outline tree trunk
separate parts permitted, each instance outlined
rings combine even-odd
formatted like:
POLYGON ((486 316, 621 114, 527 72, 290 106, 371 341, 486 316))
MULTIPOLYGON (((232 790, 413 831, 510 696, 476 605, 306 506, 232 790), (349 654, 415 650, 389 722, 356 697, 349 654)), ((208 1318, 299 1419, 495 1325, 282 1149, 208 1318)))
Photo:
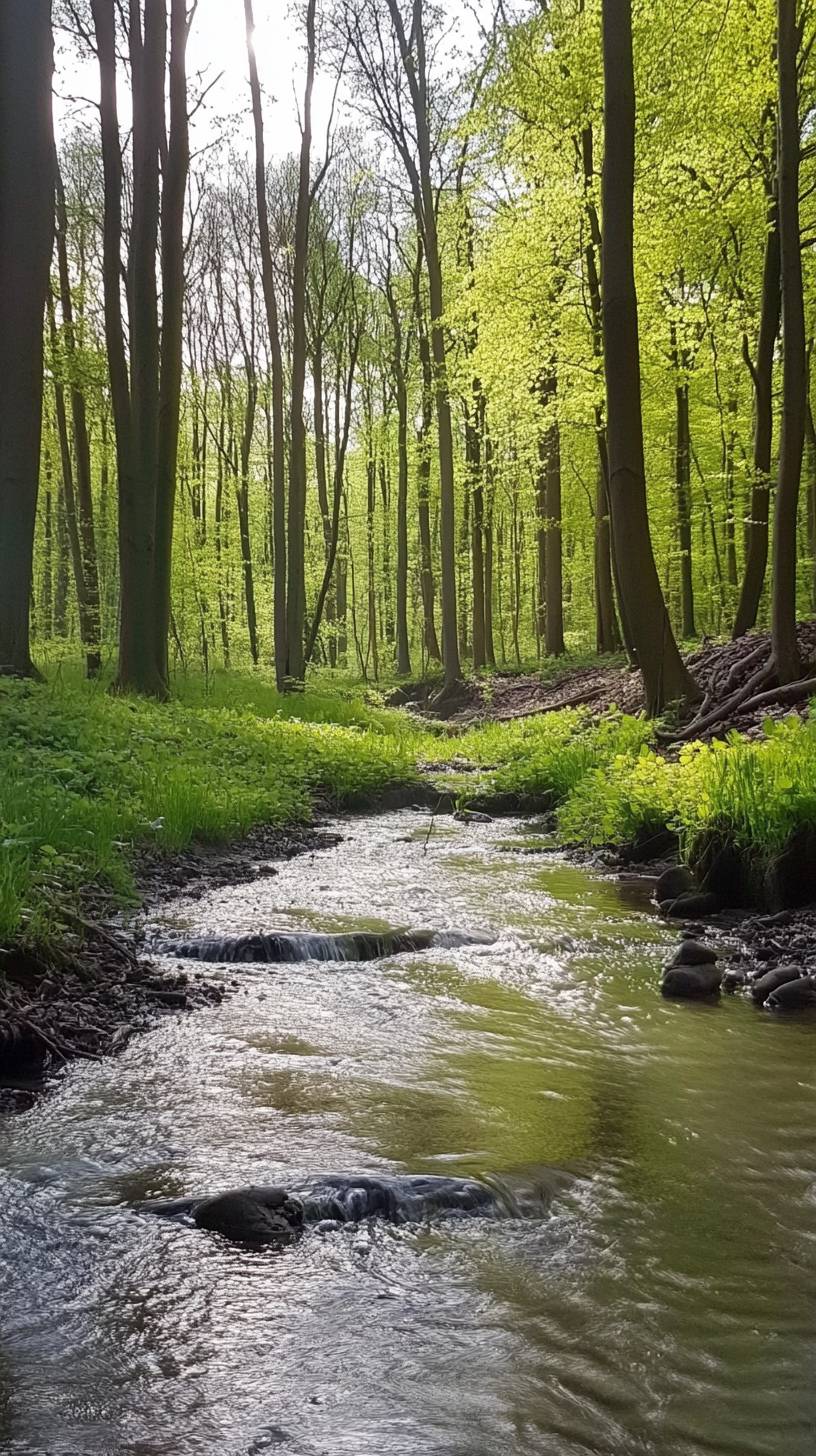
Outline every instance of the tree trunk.
POLYGON ((34 538, 40 462, 43 391, 43 326, 53 240, 54 208, 54 146, 51 113, 51 83, 53 60, 50 0, 2 0, 0 7, 0 540, 3 552, 0 567, 0 673, 29 676, 34 670, 29 650, 34 538))
POLYGON ((774 665, 780 684, 793 682, 801 673, 796 631, 796 589, 797 567, 796 534, 805 428, 807 389, 807 365, 799 210, 799 176, 801 147, 798 86, 798 61, 802 35, 796 16, 796 0, 777 0, 778 34, 777 40, 779 99, 779 209, 781 260, 783 356, 783 391, 778 484, 774 519, 771 629, 774 665))
POLYGON ((655 716, 672 700, 695 700, 700 694, 680 656, 670 624, 654 558, 648 518, 643 438, 637 302, 633 255, 633 215, 635 147, 635 97, 632 40, 631 0, 603 0, 604 103, 606 146, 603 169, 603 309, 610 492, 614 542, 627 621, 633 637, 643 681, 647 711, 655 716))
POLYGON ((89 678, 96 677, 100 668, 100 598, 96 546, 94 530, 90 446, 85 398, 77 377, 77 353, 67 248, 67 211, 64 188, 57 162, 55 168, 56 190, 56 239, 59 283, 65 347, 71 370, 70 392, 76 468, 75 516, 79 549, 78 559, 77 592, 80 603, 80 624, 86 655, 86 673, 89 678))
POLYGON ((671 323, 671 348, 675 377, 675 407, 676 423, 675 446, 675 479, 676 513, 680 562, 681 598, 681 636, 687 640, 696 637, 693 585, 691 483, 690 475, 691 453, 689 405, 689 388, 687 372, 687 361, 679 348, 676 325, 671 323))
POLYGON ((169 81, 170 129, 164 169, 161 206, 161 256, 162 302, 160 382, 158 423, 155 546, 155 657, 160 676, 169 692, 168 636, 170 624, 172 555, 181 398, 184 276, 184 210, 189 164, 189 131, 187 105, 186 51, 188 30, 187 0, 171 0, 169 81))
POLYGON ((780 319, 781 293, 781 257, 778 200, 771 195, 764 258, 761 311, 756 360, 751 362, 746 338, 744 342, 744 355, 749 365, 754 388, 753 476, 743 581, 733 629, 735 639, 749 631, 756 623, 767 567, 773 424, 773 378, 774 358, 780 319))
MULTIPOLYGON (((398 461, 397 509, 396 596, 396 659, 398 676, 408 676, 411 671, 411 664, 408 625, 408 457, 407 443, 408 435, 408 394, 404 370, 400 366, 396 376, 398 428, 397 439, 398 461)), ((397 345, 401 360, 401 340, 397 345)))
POLYGON ((287 606, 287 679, 291 685, 302 685, 305 671, 304 640, 305 618, 305 529, 307 474, 306 433, 303 408, 304 404, 306 359, 306 298, 309 219, 311 200, 311 110, 315 68, 315 18, 316 0, 308 0, 306 13, 307 61, 295 225, 292 296, 292 348, 289 503, 287 555, 288 569, 287 606))
POLYGON ((285 444, 283 363, 277 302, 275 288, 266 186, 265 144, 257 59, 252 40, 254 25, 252 0, 244 0, 248 59, 254 130, 256 199, 264 297, 269 337, 272 384, 272 503, 274 578, 274 654, 277 691, 284 689, 287 667, 287 605, 285 444))
POLYGON ((446 687, 453 687, 461 678, 457 625, 455 508, 453 439, 444 329, 444 287, 432 179, 432 154, 427 87, 427 63, 423 17, 423 0, 414 0, 410 44, 402 20, 398 0, 387 0, 411 97, 416 133, 418 172, 414 188, 415 213, 423 241, 428 280, 431 321, 431 340, 439 451, 442 654, 446 687))
POLYGON ((494 493, 492 440, 489 431, 485 425, 484 438, 485 479, 488 486, 488 492, 485 504, 484 527, 484 620, 486 665, 492 668, 496 667, 496 658, 494 640, 493 615, 494 586, 493 565, 494 548, 493 535, 494 493))

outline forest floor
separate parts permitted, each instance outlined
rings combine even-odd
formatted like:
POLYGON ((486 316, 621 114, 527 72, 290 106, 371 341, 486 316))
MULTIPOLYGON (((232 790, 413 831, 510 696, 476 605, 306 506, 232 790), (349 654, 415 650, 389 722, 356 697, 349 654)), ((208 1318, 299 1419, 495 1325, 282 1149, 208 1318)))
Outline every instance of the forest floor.
MULTIPOLYGON (((512 721, 519 718, 555 712, 570 707, 586 707, 594 717, 615 708, 627 714, 637 714, 644 706, 639 674, 626 665, 597 662, 587 665, 565 666, 549 675, 507 671, 466 681, 457 696, 439 707, 434 703, 437 682, 418 682, 398 687, 388 699, 390 705, 403 706, 429 719, 441 719, 453 727, 465 729, 483 723, 512 721)), ((766 631, 723 643, 707 642, 686 656, 686 661, 712 707, 725 696, 725 683, 732 692, 749 678, 758 650, 765 644, 770 655, 770 635, 766 631)), ((779 700, 769 699, 747 712, 738 706, 723 720, 697 735, 704 741, 732 729, 752 737, 760 735, 763 723, 794 711, 804 715, 808 712, 808 699, 787 706, 782 693, 779 700)), ((816 620, 799 624, 799 643, 805 677, 816 673, 816 620)))

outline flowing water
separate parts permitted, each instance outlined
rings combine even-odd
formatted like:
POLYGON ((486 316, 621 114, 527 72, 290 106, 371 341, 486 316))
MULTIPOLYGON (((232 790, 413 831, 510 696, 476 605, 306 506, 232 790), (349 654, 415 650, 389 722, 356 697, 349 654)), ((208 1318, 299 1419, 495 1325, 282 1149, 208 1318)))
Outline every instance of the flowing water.
POLYGON ((816 1422, 816 1064, 813 1020, 775 1017, 734 998, 717 1006, 662 1002, 657 977, 671 935, 650 913, 643 888, 617 885, 551 856, 519 853, 524 826, 439 824, 408 812, 346 822, 340 846, 282 866, 277 876, 165 907, 157 936, 424 928, 473 934, 477 943, 440 945, 379 960, 207 967, 240 988, 220 1006, 165 1021, 110 1062, 71 1066, 49 1098, 0 1124, 0 1447, 5 1456, 324 1456, 478 1456, 541 1453, 551 1456, 811 1456, 816 1422), (307 1235, 281 1251, 255 1251, 132 1209, 135 1202, 336 1171, 440 1173, 482 1177, 524 1200, 525 1217, 437 1219, 396 1226, 377 1221, 307 1235))

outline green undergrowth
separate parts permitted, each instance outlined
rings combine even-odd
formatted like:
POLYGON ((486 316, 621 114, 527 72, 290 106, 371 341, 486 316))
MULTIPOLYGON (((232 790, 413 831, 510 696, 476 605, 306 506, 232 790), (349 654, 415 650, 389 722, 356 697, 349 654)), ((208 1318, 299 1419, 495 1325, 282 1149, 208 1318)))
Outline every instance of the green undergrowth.
POLYGON ((57 938, 75 911, 80 895, 90 892, 122 904, 132 892, 133 853, 148 845, 168 854, 194 841, 226 841, 260 823, 273 825, 308 820, 316 801, 339 809, 373 803, 390 787, 414 779, 415 754, 412 731, 402 714, 367 708, 363 702, 304 694, 282 701, 267 683, 223 683, 213 693, 189 684, 184 700, 163 705, 110 694, 97 685, 82 688, 63 679, 53 684, 0 683, 0 946, 23 942, 40 947, 57 938))
POLYGON ((520 800, 541 799, 556 811, 557 830, 562 843, 625 846, 667 828, 676 832, 689 859, 712 832, 762 866, 770 863, 801 830, 816 828, 816 715, 766 723, 762 737, 749 740, 733 732, 723 742, 687 744, 674 756, 665 756, 656 749, 653 728, 642 720, 613 712, 596 721, 584 709, 573 709, 507 724, 484 726, 465 735, 457 742, 457 753, 492 769, 477 785, 478 796, 516 794, 520 800))
POLYGON ((104 683, 89 685, 63 671, 48 684, 0 682, 0 945, 55 945, 88 893, 115 908, 133 895, 133 859, 146 847, 167 855, 197 840, 215 842, 233 839, 256 825, 307 821, 318 803, 336 809, 374 806, 390 788, 414 781, 419 763, 461 759, 479 771, 454 775, 460 802, 499 795, 554 810, 558 835, 563 843, 623 846, 667 827, 676 832, 689 858, 712 832, 761 866, 773 860, 801 829, 816 829, 816 717, 768 724, 761 739, 687 745, 673 758, 658 752, 651 724, 613 711, 596 720, 582 707, 472 729, 455 737, 366 697, 358 685, 320 681, 306 693, 282 697, 262 672, 177 678, 174 701, 164 705, 109 694, 104 683))

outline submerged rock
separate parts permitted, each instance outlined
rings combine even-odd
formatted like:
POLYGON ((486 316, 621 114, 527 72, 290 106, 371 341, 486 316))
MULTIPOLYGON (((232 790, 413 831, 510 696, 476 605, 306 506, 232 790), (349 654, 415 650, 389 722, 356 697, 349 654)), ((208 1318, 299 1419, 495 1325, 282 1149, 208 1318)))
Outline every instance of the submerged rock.
POLYGON ((156 947, 160 952, 186 959, 225 963, 290 963, 310 960, 329 961, 364 961, 437 948, 453 948, 470 944, 490 944, 490 937, 451 931, 420 930, 404 932, 381 932, 359 931, 335 934, 288 932, 273 932, 220 937, 204 937, 178 942, 166 942, 156 947))
POLYGON ((277 1185, 239 1188, 212 1197, 152 1201, 138 1205, 139 1211, 166 1217, 190 1220, 198 1227, 217 1233, 233 1241, 255 1244, 285 1242, 299 1235, 307 1225, 323 1229, 376 1217, 395 1223, 419 1222, 433 1216, 477 1215, 508 1216, 520 1211, 510 1197, 477 1180, 431 1175, 337 1175, 320 1175, 290 1190, 277 1185))

